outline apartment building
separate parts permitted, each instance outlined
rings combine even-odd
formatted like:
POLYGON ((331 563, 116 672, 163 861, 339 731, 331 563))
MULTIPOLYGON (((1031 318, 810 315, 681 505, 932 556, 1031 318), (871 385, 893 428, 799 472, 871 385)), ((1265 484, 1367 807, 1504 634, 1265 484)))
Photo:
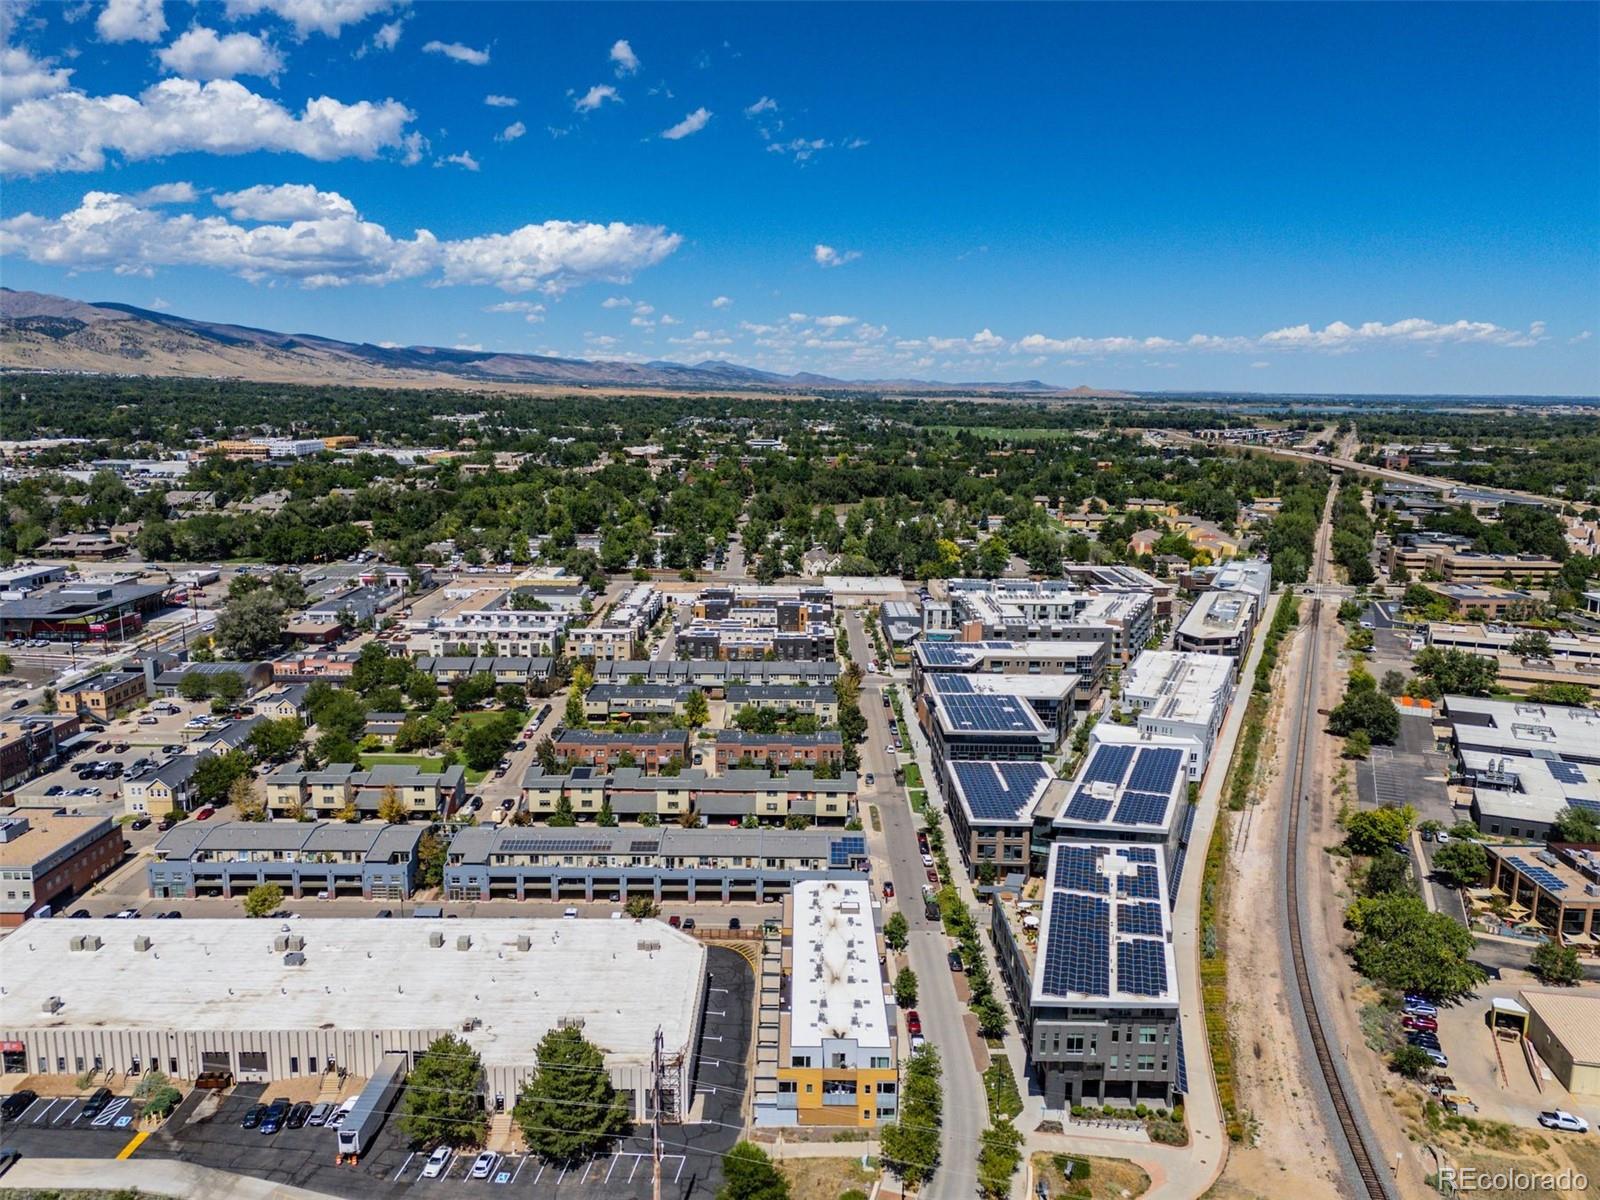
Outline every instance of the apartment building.
POLYGON ((0 927, 13 928, 48 908, 56 908, 86 890, 121 862, 124 851, 122 830, 109 816, 71 815, 43 810, 11 810, 0 812, 0 927))
POLYGON ((731 685, 725 690, 726 708, 731 713, 747 707, 784 714, 813 716, 826 725, 838 720, 838 702, 834 686, 757 685, 731 685))
POLYGON ((761 734, 734 730, 719 730, 715 737, 715 761, 719 772, 737 768, 787 769, 798 767, 814 769, 820 766, 836 768, 842 767, 844 757, 842 740, 838 731, 823 731, 812 734, 788 733, 761 734))
POLYGON ((124 810, 127 815, 135 817, 143 816, 162 817, 172 811, 189 812, 194 808, 193 777, 198 766, 213 755, 207 753, 180 755, 123 777, 121 787, 124 810))
POLYGON ((1165 869, 1154 847, 1059 841, 1051 846, 1045 876, 1021 898, 1000 900, 992 907, 991 930, 1004 982, 1022 1033, 1030 1071, 1043 1091, 1046 1111, 1061 1111, 1076 1105, 1172 1106, 1182 1087, 1178 979, 1171 941, 1170 908, 1165 869))
POLYGON ((1210 591, 1201 594, 1175 630, 1174 644, 1178 650, 1207 654, 1225 655, 1235 660, 1236 670, 1246 656, 1257 613, 1250 597, 1245 594, 1223 591, 1210 591))
POLYGON ((992 863, 1000 876, 1028 872, 1034 852, 1035 826, 1048 789, 1056 777, 1045 763, 1033 761, 956 760, 948 764, 949 787, 947 805, 957 849, 970 870, 976 871, 980 862, 992 863))
POLYGON ((665 597, 649 584, 639 584, 628 592, 600 618, 592 624, 570 630, 567 641, 567 652, 576 657, 591 658, 597 661, 632 660, 635 647, 643 643, 648 632, 663 610, 665 597))
POLYGON ((701 688, 711 698, 721 698, 729 685, 769 685, 819 687, 835 685, 841 673, 837 660, 811 661, 731 661, 700 659, 677 659, 673 660, 642 660, 600 661, 595 664, 594 676, 597 683, 627 683, 636 679, 650 685, 669 684, 701 688))
POLYGON ((384 798, 392 794, 414 819, 429 821, 446 817, 456 811, 466 799, 464 768, 454 763, 438 772, 423 772, 414 765, 382 764, 363 771, 351 764, 331 764, 318 771, 304 771, 289 765, 265 776, 265 804, 271 817, 297 819, 302 813, 316 819, 330 820, 340 816, 351 804, 363 818, 375 817, 384 798))
POLYGON ((1147 734, 1187 740, 1194 746, 1187 759, 1187 778, 1198 781, 1209 764, 1211 751, 1235 694, 1235 660, 1226 656, 1178 651, 1143 651, 1121 677, 1121 704, 1135 713, 1137 730, 1147 734))
POLYGON ((1154 631, 1155 609, 1153 596, 1143 592, 1089 593, 1077 591, 1064 580, 983 580, 957 579, 948 584, 960 641, 1010 640, 1015 641, 1094 640, 1106 642, 1114 659, 1127 663, 1146 644, 1154 631))
POLYGON ((157 898, 240 895, 261 884, 278 885, 288 896, 322 895, 393 899, 409 898, 415 888, 419 846, 424 830, 420 824, 387 824, 379 822, 277 821, 262 823, 220 821, 213 823, 181 822, 158 840, 146 872, 150 896, 157 898))
POLYGON ((792 770, 776 777, 766 770, 731 769, 715 775, 694 767, 673 775, 651 774, 637 767, 620 767, 607 772, 583 765, 561 773, 548 773, 535 764, 526 771, 522 784, 522 805, 537 819, 554 813, 564 798, 580 820, 598 815, 606 805, 620 821, 678 822, 691 812, 707 825, 737 825, 747 817, 766 823, 782 824, 791 816, 843 825, 856 815, 857 774, 846 770, 836 778, 820 778, 810 770, 792 770))
POLYGON ((829 879, 798 882, 784 901, 785 944, 779 968, 784 986, 772 992, 763 987, 758 1024, 772 1027, 778 1042, 771 1074, 760 1070, 752 1103, 756 1125, 812 1125, 874 1128, 899 1112, 895 1011, 884 970, 881 936, 876 927, 870 886, 866 881, 829 879))
POLYGON ((786 661, 817 661, 834 658, 835 645, 833 593, 826 587, 708 587, 687 605, 689 620, 678 631, 676 645, 680 655, 692 659, 730 660, 775 659, 786 661))
POLYGON ((934 673, 953 672, 974 675, 1033 676, 1073 675, 1079 680, 1076 704, 1084 708, 1104 684, 1113 649, 1107 641, 1095 640, 1021 641, 1001 640, 938 642, 920 642, 913 647, 911 662, 913 688, 921 691, 929 687, 928 677, 934 673))
POLYGON ((0 721, 0 790, 9 791, 45 772, 53 769, 60 763, 63 752, 75 743, 81 728, 80 718, 74 713, 65 715, 25 715, 19 718, 0 721))
POLYGON ((582 766, 605 770, 619 766, 637 767, 649 772, 659 771, 675 762, 680 767, 688 762, 688 733, 683 730, 664 730, 660 732, 591 730, 560 728, 552 736, 556 758, 568 766, 582 766))
POLYGON ((659 684, 597 683, 584 695, 584 709, 587 720, 603 722, 657 717, 670 718, 683 712, 690 696, 699 690, 689 685, 659 684))

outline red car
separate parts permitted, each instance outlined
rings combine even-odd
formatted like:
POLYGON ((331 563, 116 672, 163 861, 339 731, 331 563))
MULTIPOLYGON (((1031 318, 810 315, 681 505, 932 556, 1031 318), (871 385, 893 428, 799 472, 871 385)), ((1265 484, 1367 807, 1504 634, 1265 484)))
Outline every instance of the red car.
POLYGON ((215 809, 208 805, 197 809, 193 815, 195 820, 199 821, 203 821, 208 819, 214 815, 215 809))
POLYGON ((939 881, 937 871, 931 868, 926 871, 926 876, 929 883, 937 885, 939 881))
POLYGON ((669 917, 669 925, 674 928, 679 928, 682 923, 682 918, 678 915, 673 915, 669 917))
POLYGON ((914 1010, 908 1010, 906 1013, 906 1025, 908 1033, 913 1036, 920 1035, 922 1031, 922 1026, 919 1014, 914 1010))
POLYGON ((1401 1024, 1405 1029, 1428 1032, 1436 1032, 1438 1028, 1438 1023, 1436 1019, 1424 1016, 1414 1016, 1408 1015, 1402 1017, 1401 1024))
POLYGON ((885 899, 892 898, 895 894, 895 888, 892 881, 885 881, 883 884, 883 895, 885 899))

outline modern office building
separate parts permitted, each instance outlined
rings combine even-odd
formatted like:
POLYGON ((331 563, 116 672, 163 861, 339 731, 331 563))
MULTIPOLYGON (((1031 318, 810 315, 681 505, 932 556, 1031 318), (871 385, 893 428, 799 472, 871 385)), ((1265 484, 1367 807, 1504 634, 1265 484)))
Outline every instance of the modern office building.
POLYGON ((1253 621, 1258 622, 1262 619, 1272 588, 1271 564, 1266 559, 1233 559, 1212 569, 1208 582, 1209 590, 1242 594, 1249 596, 1253 610, 1253 621))
POLYGON ((1172 580, 1160 579, 1135 567, 1118 564, 1081 564, 1068 562, 1063 564, 1063 573, 1066 580, 1075 587, 1092 593, 1145 593, 1153 597, 1155 618, 1159 621, 1170 621, 1175 613, 1177 586, 1172 580))
POLYGON ((131 1073, 158 1068, 176 1079, 193 1080, 203 1071, 225 1070, 245 1084, 318 1076, 336 1068, 367 1078, 391 1052, 417 1056, 446 1033, 463 1038, 483 1058, 484 1103, 509 1105, 536 1068, 535 1048, 555 1028, 576 1027, 604 1051, 606 1068, 636 1120, 645 1117, 658 1029, 668 1078, 662 1110, 674 1118, 688 1111, 705 1000, 707 951, 699 942, 660 922, 504 918, 418 921, 324 918, 281 927, 245 918, 126 923, 109 919, 37 922, 29 938, 0 940, 0 975, 6 979, 7 1001, 0 1036, 23 1047, 7 1071, 66 1074, 100 1068, 131 1073))
POLYGON ((911 662, 913 686, 920 691, 929 687, 928 676, 949 672, 976 675, 1035 676, 1071 675, 1078 679, 1075 703, 1080 707, 1086 706, 1104 682, 1111 656, 1110 646, 1104 641, 1034 641, 1022 642, 1000 640, 969 642, 921 642, 914 646, 911 662))
POLYGON ((1526 844, 1489 844, 1489 887, 1506 898, 1505 923, 1526 929, 1534 925, 1561 944, 1573 946, 1593 957, 1600 942, 1600 849, 1567 845, 1549 846, 1539 842, 1526 844))
POLYGON ((1600 634, 1554 630, 1535 630, 1515 625, 1429 622, 1424 628, 1426 644, 1437 649, 1455 649, 1495 659, 1503 664, 1515 660, 1551 667, 1584 668, 1600 673, 1600 634), (1530 655, 1514 655, 1511 648, 1520 639, 1536 632, 1543 634, 1549 648, 1548 654, 1530 655))
POLYGON ((95 882, 120 863, 124 852, 122 829, 108 816, 76 815, 33 809, 24 811, 14 809, 0 811, 0 927, 13 927, 86 891, 95 882))
POLYGON ((1460 761, 1468 750, 1496 756, 1557 759, 1569 763, 1600 765, 1600 711, 1585 707, 1572 707, 1472 697, 1446 696, 1442 704, 1443 716, 1449 725, 1452 748, 1460 761))
POLYGON ((1154 599, 1149 593, 1132 591, 1088 593, 1077 591, 1065 580, 982 580, 960 579, 948 583, 960 640, 1065 641, 1104 641, 1114 659, 1126 663, 1147 643, 1154 630, 1154 599))
POLYGON ((941 785, 949 787, 948 763, 958 760, 992 760, 1041 761, 1056 748, 1055 731, 1046 727, 1026 700, 1010 695, 991 695, 973 689, 967 676, 952 674, 933 675, 934 688, 918 697, 919 716, 928 738, 941 785))
POLYGON ((1471 817, 1483 833, 1512 838, 1546 838, 1550 833, 1562 809, 1581 806, 1600 814, 1600 765, 1545 758, 1486 753, 1467 749, 1461 753, 1461 776, 1472 788, 1471 817))
POLYGON ((538 828, 503 825, 463 827, 450 841, 444 872, 443 891, 450 900, 511 899, 612 900, 619 905, 641 894, 657 902, 676 901, 761 902, 788 892, 798 881, 817 877, 860 880, 867 856, 864 836, 840 831, 724 828, 538 828))
POLYGON ((103 722, 109 721, 137 702, 148 697, 149 683, 143 670, 114 667, 98 673, 59 690, 58 699, 61 706, 79 715, 103 722))
POLYGON ((764 1026, 770 1013, 775 1020, 778 1045, 773 1072, 764 1078, 760 1062, 752 1107, 756 1125, 816 1125, 873 1128, 894 1118, 899 1110, 895 1017, 883 966, 884 951, 876 924, 870 884, 860 879, 802 880, 785 899, 781 989, 774 995, 763 986, 758 1026, 764 1026))
POLYGON ((990 922, 1003 980, 1017 1014, 1030 1068, 1043 1092, 1046 1110, 1064 1110, 1074 1105, 1171 1106, 1182 1085, 1177 972, 1173 954, 1165 869, 1155 847, 1059 841, 1052 845, 1044 877, 1020 899, 996 902, 990 922))
POLYGON ((67 584, 51 590, 38 590, 17 598, 0 601, 0 642, 42 638, 59 641, 119 640, 139 631, 146 620, 163 606, 167 585, 149 585, 129 582, 102 584, 87 581, 67 584))
POLYGON ((1138 731, 1159 737, 1188 739, 1195 747, 1186 762, 1188 779, 1200 780, 1209 764, 1211 751, 1235 694, 1235 660, 1226 656, 1187 652, 1143 651, 1121 677, 1121 703, 1134 712, 1138 731))
POLYGON ((1040 808, 1051 816, 1052 839, 1101 840, 1152 845, 1162 850, 1163 862, 1175 885, 1183 867, 1182 848, 1194 816, 1187 801, 1188 777, 1183 765, 1191 747, 1188 741, 1144 736, 1135 744, 1099 744, 1093 747, 1076 779, 1052 781, 1040 808))
POLYGON ((415 824, 279 821, 256 823, 239 821, 183 822, 172 828, 157 842, 146 874, 151 897, 241 896, 257 885, 269 884, 281 887, 287 896, 359 896, 371 899, 405 899, 415 890, 423 826, 415 824))
POLYGON ((977 872, 979 863, 992 862, 1000 876, 1029 871, 1039 810, 1055 777, 1046 763, 1029 761, 956 760, 948 764, 948 809, 957 848, 970 871, 977 872))
POLYGON ((1227 655, 1241 665, 1246 655, 1257 612, 1250 596, 1244 593, 1224 591, 1209 591, 1201 594, 1175 630, 1174 644, 1177 650, 1197 653, 1227 655))

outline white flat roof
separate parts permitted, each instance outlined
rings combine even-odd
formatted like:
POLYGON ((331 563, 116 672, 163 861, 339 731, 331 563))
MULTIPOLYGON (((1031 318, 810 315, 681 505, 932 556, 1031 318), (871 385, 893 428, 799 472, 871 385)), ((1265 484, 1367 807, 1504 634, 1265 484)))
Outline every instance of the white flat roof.
POLYGON ((1246 628, 1254 617, 1254 609, 1247 596, 1231 591, 1209 591, 1201 594, 1178 627, 1178 634, 1194 637, 1211 637, 1236 634, 1246 628))
POLYGON ((1156 719, 1210 725, 1232 690, 1235 660, 1229 656, 1177 651, 1143 651, 1121 676, 1121 689, 1130 704, 1138 704, 1144 714, 1156 719))
POLYGON ((807 880, 795 883, 793 905, 793 973, 791 985, 791 1044, 796 1047, 820 1047, 825 1040, 854 1040, 863 1048, 889 1048, 888 1015, 877 949, 870 886, 864 881, 807 880))
POLYGON ((1558 758, 1576 762, 1600 763, 1600 712, 1594 709, 1450 695, 1444 698, 1444 709, 1460 748, 1535 757, 1558 758))
POLYGON ((660 1024, 669 1055, 692 1045, 705 978, 707 952, 699 942, 658 921, 517 918, 444 920, 335 918, 282 921, 236 918, 159 922, 106 919, 29 921, 0 943, 0 1026, 10 1030, 85 1027, 174 1030, 421 1029, 460 1030, 470 1017, 482 1023, 462 1036, 482 1054, 486 1065, 531 1065, 538 1040, 564 1018, 582 1019, 585 1037, 604 1049, 609 1064, 646 1064, 651 1058, 654 1030, 660 1024), (304 965, 287 967, 273 940, 286 933, 304 938, 304 965), (85 934, 102 938, 98 951, 71 951, 69 941, 85 934), (42 1006, 53 995, 64 1001, 58 1013, 46 1013, 42 1006), (151 939, 150 950, 133 949, 139 935, 151 939), (518 950, 519 934, 530 938, 530 950, 518 950), (443 934, 442 947, 429 946, 432 933, 443 934), (470 938, 470 950, 456 947, 462 937, 470 938))

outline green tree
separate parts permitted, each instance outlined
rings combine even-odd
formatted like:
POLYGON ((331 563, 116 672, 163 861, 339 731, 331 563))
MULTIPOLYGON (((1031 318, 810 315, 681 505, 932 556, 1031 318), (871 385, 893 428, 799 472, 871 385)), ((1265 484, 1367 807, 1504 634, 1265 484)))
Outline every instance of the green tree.
POLYGON ((1552 939, 1541 942, 1535 947, 1530 960, 1530 968, 1544 984, 1559 986, 1575 986, 1581 981, 1583 972, 1576 947, 1561 945, 1552 939))
POLYGON ((430 830, 424 833, 418 844, 418 887, 423 888, 433 888, 441 886, 448 850, 448 840, 431 830, 430 830))
POLYGON ((1344 757, 1356 759, 1364 759, 1371 753, 1371 739, 1366 730, 1362 729, 1356 729, 1345 739, 1342 751, 1344 757))
POLYGON ((904 950, 908 942, 909 924, 903 912, 897 909, 886 921, 884 927, 884 935, 886 944, 888 948, 898 953, 904 950))
POLYGON ((1510 647, 1510 654, 1521 657, 1548 657, 1551 653, 1551 643, 1548 634, 1541 630, 1530 630, 1519 633, 1513 640, 1510 647))
POLYGON ((739 1141, 725 1157, 723 1163, 723 1184, 717 1193, 717 1200, 789 1200, 789 1187, 786 1179, 763 1149, 746 1141, 739 1141))
POLYGON ((237 674, 230 671, 218 672, 213 678, 211 685, 211 695, 231 705, 236 704, 243 697, 245 689, 243 679, 237 674))
POLYGON ((546 734, 538 742, 535 749, 536 757, 541 767, 548 773, 556 773, 559 764, 554 743, 550 735, 546 734))
POLYGON ((516 726, 511 723, 497 720, 487 720, 474 723, 468 729, 462 744, 462 750, 467 766, 475 770, 487 770, 495 766, 511 744, 516 726))
POLYGON ((1435 1065, 1433 1059, 1422 1047, 1409 1044, 1404 1044, 1396 1048, 1390 1056, 1390 1065, 1393 1070, 1409 1079, 1419 1079, 1432 1072, 1435 1065))
POLYGON ((249 758, 244 752, 235 750, 220 755, 203 758, 195 767, 191 780, 191 789, 199 800, 208 804, 222 804, 235 780, 250 774, 251 768, 249 758))
POLYGON ((286 623, 286 607, 277 594, 270 588, 259 588, 237 596, 231 596, 217 617, 215 642, 225 655, 236 660, 255 660, 279 648, 286 623))
POLYGON ((587 719, 584 706, 583 694, 574 687, 569 692, 565 706, 564 715, 564 724, 571 729, 581 729, 587 726, 587 719))
POLYGON ((209 672, 190 670, 180 676, 177 687, 178 695, 185 700, 196 701, 205 699, 211 695, 212 681, 209 672))
POLYGON ((528 706, 527 689, 522 686, 511 682, 500 686, 496 692, 497 702, 505 709, 518 712, 525 712, 528 706))
POLYGON ((1413 658, 1413 665, 1417 674, 1431 680, 1439 693, 1445 695, 1485 696, 1493 690, 1498 676, 1498 661, 1494 659, 1455 649, 1444 649, 1430 646, 1417 651, 1413 658))
POLYGON ((1366 733, 1372 743, 1391 744, 1398 738, 1400 717, 1393 701, 1374 688, 1352 686, 1346 693, 1339 706, 1333 709, 1328 722, 1330 732, 1343 738, 1359 730, 1366 733))
POLYGON ((1369 865, 1364 881, 1363 891, 1367 897, 1415 891, 1414 879, 1410 858, 1384 846, 1376 854, 1369 865))
POLYGON ((914 971, 908 965, 899 971, 894 980, 894 993, 896 1004, 903 1009, 915 1008, 918 1000, 918 980, 914 971))
POLYGON ((417 1060, 405 1082, 399 1128, 413 1144, 425 1147, 444 1145, 460 1147, 481 1145, 487 1133, 488 1116, 478 1101, 483 1075, 481 1056, 464 1040, 448 1033, 434 1040, 417 1060))
POLYGON ((0 653, 0 674, 9 674, 14 668, 13 658, 8 654, 0 653))
POLYGON ((261 761, 284 761, 294 754, 305 737, 305 725, 296 716, 264 721, 252 729, 247 743, 261 761))
POLYGON ((1545 683, 1529 688, 1528 699, 1534 703, 1562 706, 1581 707, 1587 705, 1592 697, 1588 686, 1577 683, 1545 683))
POLYGON ((654 918, 660 913, 660 907, 652 897, 644 894, 638 894, 629 897, 625 905, 625 911, 629 917, 642 920, 654 918))
POLYGON ((1559 810, 1553 823, 1548 840, 1552 842, 1586 844, 1600 843, 1600 817, 1588 809, 1572 806, 1567 806, 1559 810))
POLYGON ((1415 811, 1410 806, 1386 807, 1370 810, 1364 810, 1349 814, 1345 819, 1346 844, 1352 853, 1362 855, 1375 855, 1384 849, 1398 843, 1405 843, 1415 819, 1415 811))
POLYGON ((970 1007, 977 1020, 980 1036, 987 1038, 998 1038, 1004 1035, 1008 1027, 1008 1020, 1005 1007, 997 998, 992 990, 974 999, 970 1007))
POLYGON ((247 822, 264 822, 267 818, 267 811, 259 788, 251 776, 245 775, 234 780, 228 791, 228 802, 233 807, 236 819, 247 822))
POLYGON ((691 728, 698 728, 704 725, 709 719, 709 705, 704 692, 698 688, 691 691, 686 698, 684 708, 684 716, 691 728))
POLYGON ((1395 697, 1403 693, 1405 685, 1405 676, 1398 670, 1387 670, 1381 679, 1380 689, 1386 696, 1395 697))
POLYGON ((513 1108, 513 1119, 522 1131, 530 1151, 548 1160, 567 1160, 591 1153, 628 1131, 631 1120, 626 1103, 613 1086, 600 1048, 587 1041, 577 1028, 554 1028, 544 1035, 537 1050, 537 1069, 520 1091, 513 1108))
POLYGON ((243 899, 243 907, 247 917, 256 918, 264 918, 270 915, 280 907, 284 899, 284 890, 277 884, 261 884, 252 888, 243 899))
POLYGON ((1022 1135, 1008 1120, 998 1120, 982 1134, 977 1168, 979 1189, 988 1200, 1007 1200, 1010 1194, 1012 1181, 1021 1159, 1022 1135))
POLYGON ((1477 945, 1470 931, 1447 915, 1430 912, 1422 898, 1413 894, 1395 894, 1358 900, 1347 911, 1347 923, 1358 932, 1351 954, 1357 970, 1379 985, 1409 994, 1415 993, 1446 1002, 1472 992, 1483 981, 1482 971, 1469 960, 1477 945))
POLYGON ((559 828, 568 828, 576 826, 577 820, 569 797, 564 792, 557 800, 556 806, 547 822, 550 827, 559 828))
POLYGON ((1488 874, 1489 862, 1486 850, 1480 843, 1473 841, 1453 841, 1437 848, 1432 858, 1432 867, 1435 875, 1448 886, 1463 888, 1477 884, 1488 874))
POLYGON ((602 800, 602 805, 596 816, 596 825, 605 828, 613 828, 618 826, 619 822, 612 808, 609 796, 602 800))
POLYGON ((930 1044, 925 1044, 910 1054, 905 1066, 899 1118, 880 1129, 880 1145, 884 1164, 912 1188, 918 1188, 932 1173, 938 1161, 943 1104, 938 1054, 930 1044))

